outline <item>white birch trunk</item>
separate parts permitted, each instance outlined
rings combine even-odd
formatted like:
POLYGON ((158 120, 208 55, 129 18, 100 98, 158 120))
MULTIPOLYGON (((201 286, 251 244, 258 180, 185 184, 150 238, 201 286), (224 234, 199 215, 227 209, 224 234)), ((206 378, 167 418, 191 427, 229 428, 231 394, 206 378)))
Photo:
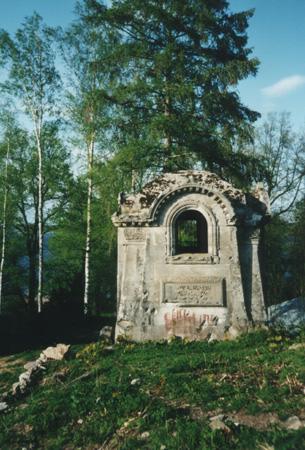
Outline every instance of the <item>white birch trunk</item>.
POLYGON ((4 194, 3 205, 2 228, 2 242, 1 251, 0 274, 0 315, 2 311, 2 301, 3 281, 3 272, 5 260, 6 240, 6 218, 7 206, 8 188, 7 184, 8 180, 8 167, 9 161, 10 145, 8 141, 7 148, 6 158, 5 165, 5 183, 4 194))
POLYGON ((37 140, 38 162, 38 282, 37 303, 38 313, 42 312, 42 306, 43 284, 43 200, 42 195, 43 173, 42 161, 43 157, 40 139, 40 130, 36 134, 37 140))
MULTIPOLYGON (((29 100, 28 106, 31 112, 32 117, 34 125, 34 129, 36 140, 37 147, 38 165, 38 279, 37 302, 37 308, 39 314, 42 310, 43 284, 43 196, 42 192, 43 182, 43 151, 41 145, 41 135, 43 124, 43 108, 41 104, 39 110, 35 110, 34 106, 31 104, 31 100, 29 100)), ((24 87, 25 94, 28 95, 27 89, 24 87)))
POLYGON ((85 258, 85 267, 84 300, 84 314, 87 315, 88 313, 89 298, 90 278, 90 264, 91 242, 91 225, 92 221, 91 210, 92 203, 93 183, 93 167, 94 145, 94 139, 92 139, 88 147, 87 172, 87 178, 88 182, 87 189, 87 207, 86 230, 85 258))

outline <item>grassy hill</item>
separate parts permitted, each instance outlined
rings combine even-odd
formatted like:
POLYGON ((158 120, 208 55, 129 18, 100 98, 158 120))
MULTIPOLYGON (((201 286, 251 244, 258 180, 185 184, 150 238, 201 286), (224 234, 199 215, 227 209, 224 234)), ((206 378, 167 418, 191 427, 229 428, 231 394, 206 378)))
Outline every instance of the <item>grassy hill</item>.
MULTIPOLYGON (((95 343, 84 346, 73 346, 70 358, 59 362, 49 362, 43 377, 28 395, 11 403, 9 411, 0 415, 0 449, 48 449, 57 450, 138 449, 174 450, 181 449, 305 449, 305 339, 303 335, 293 339, 265 332, 255 332, 234 341, 209 343, 175 340, 170 343, 118 344, 109 350, 101 343, 95 343)), ((30 352, 0 358, 0 393, 8 389, 22 371, 24 362, 37 358, 40 352, 30 352)))

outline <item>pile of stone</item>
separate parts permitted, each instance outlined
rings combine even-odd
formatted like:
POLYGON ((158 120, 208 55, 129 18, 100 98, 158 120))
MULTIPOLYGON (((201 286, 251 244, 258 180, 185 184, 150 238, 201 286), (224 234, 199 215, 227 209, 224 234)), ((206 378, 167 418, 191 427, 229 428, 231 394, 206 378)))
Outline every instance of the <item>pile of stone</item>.
POLYGON ((15 398, 21 397, 27 394, 30 388, 34 385, 41 379, 43 375, 43 371, 45 371, 47 362, 51 360, 61 360, 65 358, 69 350, 70 345, 58 344, 54 347, 48 347, 40 354, 39 358, 34 361, 30 361, 24 365, 25 372, 20 375, 18 382, 14 383, 12 387, 11 391, 5 393, 1 396, 0 401, 0 413, 8 410, 9 406, 8 401, 15 398))

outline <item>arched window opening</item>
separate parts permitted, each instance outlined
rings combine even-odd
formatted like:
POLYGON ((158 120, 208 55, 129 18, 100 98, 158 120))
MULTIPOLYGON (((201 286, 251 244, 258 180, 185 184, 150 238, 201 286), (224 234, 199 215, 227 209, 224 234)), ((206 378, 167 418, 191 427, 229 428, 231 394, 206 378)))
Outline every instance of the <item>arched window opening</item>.
POLYGON ((175 225, 175 254, 186 253, 208 253, 208 237, 207 222, 204 216, 200 212, 193 210, 189 210, 181 213, 176 220, 175 225))

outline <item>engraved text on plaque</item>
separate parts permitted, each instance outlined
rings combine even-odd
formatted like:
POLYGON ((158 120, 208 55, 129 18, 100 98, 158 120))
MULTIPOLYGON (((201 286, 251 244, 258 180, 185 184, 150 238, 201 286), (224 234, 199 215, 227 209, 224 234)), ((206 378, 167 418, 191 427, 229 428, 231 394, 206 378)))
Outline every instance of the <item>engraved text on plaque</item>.
POLYGON ((224 306, 225 300, 225 288, 224 279, 219 277, 206 277, 197 282, 165 282, 163 285, 163 302, 168 303, 178 303, 182 305, 197 306, 224 306))

